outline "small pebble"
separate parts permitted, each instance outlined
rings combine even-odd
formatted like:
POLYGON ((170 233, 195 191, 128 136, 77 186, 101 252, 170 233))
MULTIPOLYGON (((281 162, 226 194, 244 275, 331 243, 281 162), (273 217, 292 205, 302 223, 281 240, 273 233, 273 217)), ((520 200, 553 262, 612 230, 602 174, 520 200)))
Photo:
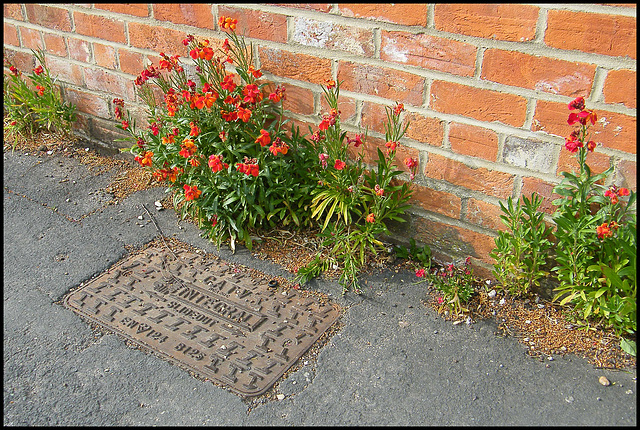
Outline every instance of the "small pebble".
POLYGON ((47 151, 48 156, 49 155, 52 155, 53 153, 53 151, 51 150, 49 151, 47 151))
POLYGON ((633 391, 632 390, 628 390, 624 393, 629 394, 633 394, 633 391))
POLYGON ((542 304, 541 304, 537 304, 537 307, 540 309, 542 309, 546 306, 542 304))
POLYGON ((488 294, 489 299, 490 298, 494 298, 495 297, 497 293, 495 289, 492 289, 488 294))
POLYGON ((276 396, 278 400, 283 400, 285 397, 285 395, 283 394, 279 394, 276 396))
POLYGON ((575 399, 571 396, 570 396, 566 398, 565 397, 565 401, 568 403, 572 403, 575 399))
POLYGON ((138 216, 138 218, 139 220, 143 220, 143 216, 141 215, 142 216, 138 216))
POLYGON ((604 376, 601 376, 598 380, 600 384, 604 386, 608 386, 610 385, 610 381, 604 376))
POLYGON ((529 324, 532 322, 529 320, 525 320, 525 324, 529 324))
POLYGON ((506 301, 504 300, 506 299, 502 298, 499 303, 500 305, 504 305, 506 301))
POLYGON ((553 361, 555 359, 551 356, 550 356, 546 358, 550 361, 553 361))

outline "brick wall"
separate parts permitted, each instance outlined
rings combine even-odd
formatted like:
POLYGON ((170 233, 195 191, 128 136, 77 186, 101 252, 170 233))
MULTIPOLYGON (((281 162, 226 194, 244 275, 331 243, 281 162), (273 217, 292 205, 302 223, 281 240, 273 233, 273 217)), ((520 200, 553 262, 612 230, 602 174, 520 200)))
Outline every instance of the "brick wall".
POLYGON ((256 60, 268 80, 286 84, 288 97, 285 107, 297 124, 316 126, 324 109, 320 84, 331 78, 344 81, 341 109, 346 130, 370 127, 370 147, 383 144, 384 107, 401 101, 411 122, 400 153, 419 157, 420 165, 410 223, 397 227, 394 234, 429 243, 442 259, 472 257, 477 267, 488 269, 496 231, 501 230, 499 202, 536 191, 545 197, 544 209, 553 212, 551 189, 559 180, 558 172, 575 168, 575 161, 561 148, 571 129, 566 123, 568 101, 583 95, 601 119, 596 128, 597 153, 590 155, 591 163, 598 172, 615 165, 611 181, 636 190, 636 8, 634 4, 568 4, 564 5, 484 4, 242 4, 238 5, 172 4, 4 4, 4 52, 20 69, 27 70, 33 66, 29 48, 45 47, 49 68, 60 77, 66 98, 76 103, 81 114, 77 132, 111 145, 117 135, 110 101, 117 96, 136 107, 133 79, 150 62, 157 64, 159 52, 188 56, 181 42, 188 33, 220 43, 226 36, 216 26, 221 14, 239 19, 238 31, 254 43, 256 60))

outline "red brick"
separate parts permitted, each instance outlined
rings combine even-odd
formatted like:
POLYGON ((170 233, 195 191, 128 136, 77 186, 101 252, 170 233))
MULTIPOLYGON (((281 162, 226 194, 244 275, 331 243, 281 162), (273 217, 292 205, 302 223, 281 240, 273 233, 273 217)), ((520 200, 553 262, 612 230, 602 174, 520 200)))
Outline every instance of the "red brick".
POLYGON ((481 78, 498 83, 574 97, 580 94, 588 94, 592 87, 596 66, 590 64, 571 62, 549 58, 530 55, 517 52, 494 49, 489 49, 484 53, 481 78))
POLYGON ((434 81, 431 86, 430 107, 439 112, 462 115, 486 122, 497 121, 520 128, 525 120, 527 102, 525 98, 519 96, 497 92, 491 90, 479 89, 454 83, 442 81, 434 81))
POLYGON ((361 124, 362 128, 368 127, 369 131, 374 131, 385 135, 385 124, 387 121, 387 116, 385 106, 376 103, 368 102, 363 102, 363 105, 361 117, 361 124))
POLYGON ((67 47, 64 38, 55 34, 51 33, 43 33, 43 36, 47 52, 61 57, 67 57, 68 55, 67 47))
POLYGON ((87 89, 110 93, 111 96, 124 99, 126 101, 134 100, 135 94, 134 96, 133 84, 131 80, 102 69, 83 68, 84 81, 87 89))
POLYGON ((339 4, 339 10, 342 15, 346 17, 356 17, 413 26, 426 26, 427 22, 427 4, 389 4, 373 3, 371 4, 339 4))
POLYGON ((607 74, 603 90, 604 100, 607 103, 621 103, 630 108, 634 109, 636 108, 637 86, 637 76, 636 71, 628 70, 610 70, 607 74))
POLYGON ((249 37, 264 40, 287 43, 287 16, 254 10, 236 8, 220 5, 218 8, 218 16, 224 16, 234 18, 238 20, 236 31, 237 34, 243 34, 249 37))
POLYGON ((274 75, 322 85, 331 78, 331 60, 298 53, 294 53, 278 49, 259 47, 258 49, 262 71, 271 73, 274 75))
MULTIPOLYGON (((600 152, 598 148, 596 148, 595 152, 587 154, 586 162, 593 174, 598 174, 603 172, 609 168, 611 164, 611 157, 600 152)), ((576 159, 576 153, 571 153, 563 147, 560 152, 556 174, 557 176, 562 177, 560 172, 578 172, 579 168, 579 165, 576 159)))
POLYGON ((457 123, 450 123, 449 140, 452 150, 461 154, 482 158, 491 161, 496 161, 498 149, 498 137, 495 132, 479 127, 457 123))
POLYGON ((4 26, 3 43, 5 44, 12 45, 18 47, 20 46, 20 41, 19 41, 17 28, 16 26, 5 21, 4 26))
MULTIPOLYGON (((372 166, 377 164, 378 160, 379 160, 378 149, 382 150, 383 155, 387 156, 387 149, 385 146, 386 140, 368 136, 362 145, 356 148, 352 145, 348 145, 348 153, 350 158, 354 159, 361 154, 364 162, 365 163, 372 166)), ((420 152, 416 149, 405 145, 399 144, 397 148, 393 163, 395 169, 409 173, 409 169, 404 164, 404 159, 410 157, 414 158, 418 161, 420 152)), ((349 137, 353 137, 356 133, 351 133, 346 136, 349 137)))
POLYGON ((498 40, 519 42, 530 41, 534 39, 539 10, 536 6, 517 4, 436 4, 434 21, 436 29, 452 33, 498 40))
POLYGON ((75 32, 84 35, 120 43, 126 43, 125 26, 123 21, 108 18, 96 15, 92 15, 80 12, 74 12, 75 32))
POLYGON ((78 111, 91 114, 91 115, 106 118, 110 117, 109 104, 104 98, 91 93, 87 93, 70 88, 65 89, 66 100, 76 105, 78 110, 78 111))
POLYGON ((429 245, 434 253, 445 254, 455 259, 464 258, 468 256, 474 257, 483 262, 491 265, 494 261, 488 256, 495 247, 495 239, 485 234, 475 232, 469 229, 439 222, 430 220, 425 218, 418 218, 413 224, 416 240, 429 245))
MULTIPOLYGON (((637 138, 636 131, 636 117, 604 111, 596 111, 598 122, 592 127, 590 140, 593 140, 605 147, 635 154, 637 138)), ((532 125, 532 131, 543 131, 563 137, 569 136, 574 127, 567 124, 567 119, 570 112, 564 103, 538 101, 532 125)))
POLYGON ((131 22, 128 24, 129 38, 129 44, 134 47, 153 50, 159 53, 163 52, 168 55, 179 55, 184 56, 188 55, 186 47, 181 42, 186 38, 187 34, 181 31, 141 23, 131 22))
POLYGON ((24 21, 24 19, 22 13, 22 9, 20 4, 4 4, 4 18, 8 18, 16 20, 24 21))
POLYGON ((44 6, 37 4, 25 4, 25 8, 27 13, 27 17, 29 22, 49 28, 68 32, 72 31, 71 21, 69 11, 61 8, 50 6, 44 6))
POLYGON ((420 207, 426 210, 444 215, 448 217, 457 219, 460 217, 461 205, 461 198, 460 198, 448 192, 435 190, 415 184, 413 186, 413 194, 409 203, 420 207))
POLYGON ((560 10, 549 10, 547 18, 547 26, 544 41, 550 47, 568 50, 576 50, 613 56, 626 56, 636 59, 636 18, 622 16, 560 10))
POLYGON ((154 18, 160 21, 167 21, 179 24, 189 25, 201 28, 210 29, 214 28, 214 22, 210 4, 168 4, 153 4, 154 18))
POLYGON ((111 69, 115 70, 118 68, 118 64, 116 56, 116 48, 111 46, 98 43, 93 43, 94 58, 97 65, 111 69))
POLYGON ((417 113, 409 113, 408 111, 406 118, 409 123, 405 136, 414 140, 434 146, 442 146, 444 131, 444 124, 442 120, 435 118, 427 117, 417 113))
POLYGON ((31 53, 22 52, 18 52, 13 50, 9 48, 4 48, 4 58, 11 64, 24 73, 30 73, 35 66, 35 59, 31 53))
POLYGON ((424 173, 427 177, 438 180, 443 180, 455 185, 482 192, 489 195, 505 199, 512 195, 513 189, 514 175, 503 172, 490 170, 483 168, 472 168, 463 163, 435 154, 429 153, 428 161, 424 167, 424 173))
POLYGON ((42 37, 40 31, 24 27, 20 27, 20 36, 22 43, 22 47, 29 49, 37 50, 43 47, 42 37))
POLYGON ((91 43, 84 40, 72 37, 68 37, 67 42, 69 53, 70 58, 78 61, 86 63, 90 63, 92 58, 91 47, 91 43))
POLYGON ((412 34, 404 32, 395 32, 382 31, 380 55, 382 60, 415 66, 462 76, 474 76, 477 47, 462 42, 421 34, 412 34))
POLYGON ((539 210, 548 214, 552 214, 556 211, 556 206, 552 205, 552 201, 562 197, 552 192, 555 185, 537 178, 531 177, 522 177, 522 186, 520 195, 529 198, 533 192, 537 193, 542 198, 542 202, 539 210))
POLYGON ((467 207, 465 220, 471 223, 493 230, 505 231, 507 228, 499 217, 504 214, 499 206, 479 200, 470 197, 467 202, 467 207))
POLYGON ((45 60, 52 76, 57 76, 59 80, 70 83, 77 86, 84 86, 82 68, 75 64, 71 63, 66 59, 55 57, 45 56, 45 60))
POLYGON ((618 162, 615 183, 619 186, 625 187, 637 193, 637 163, 633 161, 622 160, 618 162))
POLYGON ((118 49, 119 62, 120 66, 120 70, 125 73, 136 75, 140 74, 144 67, 144 56, 141 54, 132 51, 126 48, 122 49, 118 49))
MULTIPOLYGON (((340 120, 343 122, 351 122, 355 121, 356 107, 356 103, 355 99, 341 95, 340 96, 338 102, 338 109, 340 112, 340 120)), ((321 114, 329 113, 330 108, 324 97, 324 94, 322 94, 320 107, 321 107, 321 114)))
POLYGON ((338 68, 338 80, 344 82, 341 88, 345 90, 361 93, 379 96, 390 100, 413 105, 418 106, 422 105, 422 101, 424 89, 424 78, 410 73, 376 66, 340 61, 338 68))
POLYGON ((284 85, 286 98, 283 102, 284 109, 302 115, 310 115, 314 113, 314 98, 313 94, 310 90, 292 85, 284 85))
POLYGON ((295 17, 293 21, 293 29, 290 43, 321 48, 324 49, 339 50, 362 56, 373 57, 375 53, 374 38, 374 34, 372 29, 343 25, 326 21, 321 21, 303 17, 295 17))
POLYGON ((97 9, 107 10, 118 13, 131 15, 141 17, 145 17, 149 16, 148 8, 147 4, 119 4, 96 4, 93 6, 97 9))

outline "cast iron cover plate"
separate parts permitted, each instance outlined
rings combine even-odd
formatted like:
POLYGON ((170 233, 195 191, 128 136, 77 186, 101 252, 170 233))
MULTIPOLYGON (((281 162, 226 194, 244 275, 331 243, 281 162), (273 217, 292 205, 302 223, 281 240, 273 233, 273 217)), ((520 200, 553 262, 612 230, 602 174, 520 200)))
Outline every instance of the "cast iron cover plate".
POLYGON ((312 345, 339 317, 338 308, 329 303, 324 303, 314 296, 305 297, 293 290, 283 290, 235 269, 218 260, 209 261, 200 255, 183 250, 176 251, 173 256, 160 248, 149 248, 142 253, 121 261, 107 271, 70 294, 64 300, 65 306, 84 317, 118 333, 137 344, 157 352, 169 360, 228 387, 233 391, 244 396, 257 396, 269 389, 312 345))

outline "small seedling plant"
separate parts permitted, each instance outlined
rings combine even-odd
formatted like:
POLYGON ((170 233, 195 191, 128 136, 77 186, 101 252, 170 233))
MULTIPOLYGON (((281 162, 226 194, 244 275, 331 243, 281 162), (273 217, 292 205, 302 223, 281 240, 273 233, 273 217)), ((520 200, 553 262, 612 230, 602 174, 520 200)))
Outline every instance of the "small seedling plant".
POLYGON ((467 257, 462 266, 457 266, 453 263, 447 265, 439 269, 434 267, 431 271, 421 268, 416 271, 416 276, 429 282, 440 293, 436 298, 439 313, 446 313, 456 317, 470 311, 465 307, 475 293, 474 284, 475 280, 472 268, 470 262, 471 257, 467 257))

